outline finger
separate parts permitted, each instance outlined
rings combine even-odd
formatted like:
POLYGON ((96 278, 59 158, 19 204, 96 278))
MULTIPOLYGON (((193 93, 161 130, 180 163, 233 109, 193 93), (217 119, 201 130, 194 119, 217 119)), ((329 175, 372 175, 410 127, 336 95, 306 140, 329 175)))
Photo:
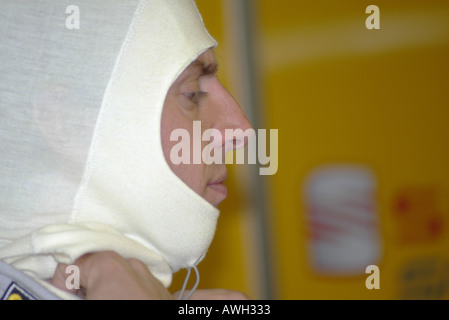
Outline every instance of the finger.
POLYGON ((139 280, 141 284, 145 286, 147 292, 153 296, 153 299, 168 300, 172 300, 174 299, 170 292, 167 290, 160 280, 159 280, 152 274, 148 268, 143 262, 139 260, 134 258, 129 258, 131 259, 127 259, 128 266, 134 271, 139 280))
POLYGON ((77 294, 79 290, 79 287, 78 289, 72 286, 67 286, 67 280, 70 275, 71 274, 66 272, 68 265, 60 263, 59 263, 56 268, 52 280, 51 278, 51 283, 57 288, 72 294, 77 294))

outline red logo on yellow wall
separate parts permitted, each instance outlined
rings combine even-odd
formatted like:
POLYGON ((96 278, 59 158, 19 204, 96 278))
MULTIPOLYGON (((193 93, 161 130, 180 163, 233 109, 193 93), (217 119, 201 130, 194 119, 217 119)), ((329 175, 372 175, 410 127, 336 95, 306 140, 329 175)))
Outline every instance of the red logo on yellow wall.
POLYGON ((396 221, 397 237, 398 241, 403 244, 418 244, 436 240, 442 235, 443 229, 443 214, 439 207, 437 189, 432 187, 411 187, 400 190, 396 195, 393 206, 394 217, 396 221))

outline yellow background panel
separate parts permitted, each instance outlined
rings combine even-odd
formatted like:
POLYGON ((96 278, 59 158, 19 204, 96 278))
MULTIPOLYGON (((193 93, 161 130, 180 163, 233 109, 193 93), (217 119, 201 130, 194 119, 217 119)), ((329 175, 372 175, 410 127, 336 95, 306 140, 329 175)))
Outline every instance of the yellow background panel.
MULTIPOLYGON (((448 4, 408 1, 376 2, 380 9, 381 30, 367 30, 365 26, 365 9, 368 3, 317 1, 278 1, 275 6, 271 1, 259 1, 259 14, 261 67, 264 71, 263 90, 269 128, 279 128, 279 171, 271 180, 275 206, 272 213, 277 250, 279 297, 288 299, 303 298, 404 298, 402 277, 406 273, 404 265, 417 258, 441 261, 447 264, 449 247, 447 235, 449 188, 449 103, 448 87, 449 25, 444 18, 449 12, 448 4), (359 276, 343 277, 320 275, 311 267, 306 247, 307 242, 304 201, 301 194, 305 179, 311 170, 322 165, 344 163, 368 166, 376 175, 383 254, 379 265, 381 274, 381 290, 367 290, 365 284, 366 275, 362 269, 359 276), (433 188, 436 192, 434 202, 442 216, 440 238, 420 244, 401 245, 396 240, 401 228, 408 227, 395 221, 393 203, 403 188, 433 188)), ((410 234, 419 234, 418 225, 408 225, 410 234)), ((424 290, 417 290, 416 297, 426 297, 424 290)), ((449 290, 448 282, 441 276, 439 281, 445 282, 446 294, 449 290)), ((427 297, 442 297, 438 293, 427 297)), ((420 215, 432 214, 423 210, 420 215)))
MULTIPOLYGON (((349 1, 253 0, 255 23, 253 32, 254 60, 257 70, 261 105, 256 107, 265 120, 264 129, 279 129, 279 168, 275 175, 262 177, 269 187, 270 203, 269 227, 272 259, 274 264, 272 297, 279 299, 351 299, 448 298, 449 290, 449 49, 449 3, 445 1, 349 1), (304 193, 306 178, 318 167, 335 164, 365 166, 375 177, 377 214, 381 253, 378 263, 380 270, 380 289, 367 290, 365 269, 342 277, 318 272, 311 263, 309 229, 304 193), (380 8, 380 30, 368 30, 364 23, 369 16, 364 9, 373 3, 380 8)), ((253 258, 252 248, 258 242, 248 229, 248 203, 261 200, 249 199, 244 187, 248 185, 233 166, 229 182, 230 196, 223 205, 217 235, 205 260, 200 266, 202 280, 200 287, 222 287, 245 291, 257 298, 263 298, 258 290, 265 279, 259 275, 258 261, 253 258)), ((221 67, 220 75, 226 86, 232 87, 235 62, 227 54, 232 46, 229 36, 229 26, 235 22, 224 10, 223 1, 200 0, 198 4, 210 33, 221 43, 216 51, 221 67)))

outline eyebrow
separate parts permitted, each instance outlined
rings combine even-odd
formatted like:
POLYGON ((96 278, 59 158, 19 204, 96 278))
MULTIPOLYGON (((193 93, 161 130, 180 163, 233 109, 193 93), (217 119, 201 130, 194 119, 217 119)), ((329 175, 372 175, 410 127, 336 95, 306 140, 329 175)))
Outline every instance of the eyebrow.
POLYGON ((193 70, 194 72, 198 72, 199 76, 199 77, 206 76, 214 75, 217 73, 218 69, 218 65, 216 62, 210 63, 206 63, 200 60, 196 60, 190 64, 188 68, 193 70))

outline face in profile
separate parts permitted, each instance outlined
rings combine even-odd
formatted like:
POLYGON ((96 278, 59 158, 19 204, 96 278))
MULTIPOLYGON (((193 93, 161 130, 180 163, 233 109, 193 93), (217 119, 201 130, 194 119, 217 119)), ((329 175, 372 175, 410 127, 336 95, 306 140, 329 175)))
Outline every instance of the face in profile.
MULTIPOLYGON (((162 146, 165 158, 170 168, 182 181, 211 204, 216 206, 227 197, 227 189, 224 183, 227 176, 225 161, 226 146, 243 147, 245 143, 236 144, 235 141, 226 141, 225 129, 240 129, 244 131, 252 127, 238 104, 220 82, 217 77, 217 63, 213 51, 209 49, 201 55, 188 67, 180 75, 168 91, 164 105, 162 116, 161 128, 162 146), (177 129, 185 129, 193 138, 193 121, 200 121, 202 133, 209 129, 214 129, 221 133, 213 139, 213 148, 219 150, 223 158, 221 162, 217 163, 207 164, 202 161, 198 163, 193 162, 176 164, 170 159, 170 152, 177 142, 169 140, 171 133, 177 129)), ((190 154, 194 158, 194 152, 200 151, 193 148, 193 139, 191 139, 190 154)), ((209 141, 201 141, 201 151, 212 142, 209 141)))

